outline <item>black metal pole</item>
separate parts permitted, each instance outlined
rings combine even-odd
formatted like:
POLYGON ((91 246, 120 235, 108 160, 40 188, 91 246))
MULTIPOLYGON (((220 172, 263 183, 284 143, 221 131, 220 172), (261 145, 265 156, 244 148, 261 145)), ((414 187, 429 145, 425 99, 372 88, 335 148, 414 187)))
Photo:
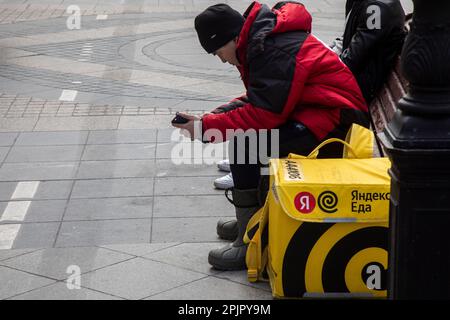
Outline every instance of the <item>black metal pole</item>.
POLYGON ((450 299, 450 0, 414 0, 414 13, 410 33, 407 38, 401 56, 403 74, 409 82, 408 94, 399 101, 397 111, 392 120, 379 136, 392 162, 390 173, 392 180, 391 191, 388 295, 390 299, 450 299))

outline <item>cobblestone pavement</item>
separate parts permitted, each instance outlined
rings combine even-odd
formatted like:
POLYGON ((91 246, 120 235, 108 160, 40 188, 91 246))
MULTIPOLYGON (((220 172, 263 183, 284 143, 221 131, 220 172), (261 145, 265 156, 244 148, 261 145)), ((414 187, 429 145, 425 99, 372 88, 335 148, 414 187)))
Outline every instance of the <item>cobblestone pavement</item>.
MULTIPOLYGON (((233 217, 233 209, 221 192, 212 188, 212 181, 221 175, 214 163, 226 156, 226 145, 212 153, 199 143, 181 142, 179 133, 170 128, 170 121, 176 111, 185 110, 199 114, 211 109, 244 92, 237 70, 202 52, 193 29, 193 17, 216 0, 132 0, 26 1, 0 0, 0 299, 271 299, 270 288, 267 283, 250 284, 244 272, 221 272, 211 269, 206 261, 208 251, 222 244, 215 234, 215 223, 221 217, 233 217), (173 161, 175 146, 194 152, 200 150, 199 164, 176 165, 173 161), (70 31, 66 25, 71 13, 66 11, 73 4, 81 10, 81 29, 70 31), (69 290, 66 281, 74 267, 81 271, 81 289, 69 290)), ((343 31, 344 0, 304 0, 313 15, 313 33, 327 43, 343 31)), ((242 12, 250 1, 225 1, 242 12)), ((408 12, 412 9, 411 1, 403 1, 408 12)))

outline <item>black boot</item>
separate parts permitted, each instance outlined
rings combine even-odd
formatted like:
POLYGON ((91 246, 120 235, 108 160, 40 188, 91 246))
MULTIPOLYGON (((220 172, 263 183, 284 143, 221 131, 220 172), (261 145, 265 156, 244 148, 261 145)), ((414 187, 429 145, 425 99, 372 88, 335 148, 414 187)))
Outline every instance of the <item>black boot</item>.
POLYGON ((228 244, 221 248, 212 250, 209 252, 208 261, 214 268, 221 270, 241 270, 246 269, 246 264, 245 259, 247 248, 247 244, 243 243, 243 239, 247 225, 252 216, 257 212, 260 207, 258 200, 258 193, 257 189, 249 189, 245 190, 233 189, 233 200, 235 207, 236 213, 238 234, 236 240, 232 243, 228 244))
POLYGON ((237 221, 236 219, 228 220, 220 219, 217 223, 217 233, 220 238, 226 240, 234 241, 237 238, 238 234, 238 230, 237 221))

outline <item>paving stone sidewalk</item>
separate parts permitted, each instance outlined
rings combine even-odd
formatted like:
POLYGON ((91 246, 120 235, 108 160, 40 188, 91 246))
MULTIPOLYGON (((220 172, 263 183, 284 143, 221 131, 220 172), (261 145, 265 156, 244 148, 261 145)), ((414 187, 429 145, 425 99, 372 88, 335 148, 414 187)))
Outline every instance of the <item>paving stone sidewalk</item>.
MULTIPOLYGON (((207 262, 208 251, 223 244, 215 235, 215 224, 219 218, 232 218, 234 210, 220 191, 213 189, 212 181, 223 174, 214 164, 197 164, 177 165, 172 162, 172 148, 179 143, 171 139, 182 139, 177 130, 169 129, 15 132, 0 133, 0 210, 3 214, 0 220, 1 247, 12 247, 8 250, 0 250, 0 298, 25 299, 271 299, 268 283, 252 284, 247 282, 245 272, 220 272, 211 268, 207 262), (70 290, 64 280, 70 277, 70 266, 79 267, 81 272, 81 289, 70 290), (34 185, 32 195, 27 190, 27 185, 34 185), (20 215, 24 205, 27 211, 20 215)), ((202 143, 181 142, 182 146, 193 152, 195 148, 205 149, 202 143)), ((222 159, 227 149, 223 147, 217 156, 203 159, 210 163, 222 159)))
MULTIPOLYGON (((216 107, 244 91, 235 69, 204 53, 197 41, 192 20, 199 11, 219 1, 207 0, 134 0, 79 0, 83 27, 79 30, 67 30, 68 7, 74 2, 66 0, 25 1, 0 0, 0 299, 272 299, 269 283, 248 283, 245 272, 223 272, 211 269, 207 261, 208 251, 225 243, 216 237, 216 220, 234 217, 234 210, 220 191, 213 188, 213 180, 226 173, 218 171, 215 162, 227 156, 225 144, 213 153, 206 145, 181 140, 180 133, 169 126, 174 113, 183 109, 198 114, 216 107), (181 150, 198 154, 199 161, 176 165, 181 150), (81 273, 79 290, 75 277, 81 273)), ((328 43, 343 30, 345 0, 303 0, 313 16, 313 33, 328 43)), ((251 0, 232 0, 226 2, 242 12, 251 0)), ((401 0, 409 13, 412 8, 411 0, 401 0)))
POLYGON ((221 272, 208 268, 205 257, 210 249, 216 247, 216 243, 178 243, 166 243, 113 245, 65 248, 11 250, 0 251, 0 272, 2 285, 0 289, 0 299, 22 300, 29 299, 54 299, 58 300, 77 299, 113 300, 118 299, 145 299, 149 300, 160 299, 166 300, 177 299, 187 300, 192 299, 225 299, 259 299, 272 299, 268 284, 264 283, 251 284, 247 281, 245 272, 221 272), (79 288, 73 287, 74 283, 71 279, 74 270, 81 270, 79 288))

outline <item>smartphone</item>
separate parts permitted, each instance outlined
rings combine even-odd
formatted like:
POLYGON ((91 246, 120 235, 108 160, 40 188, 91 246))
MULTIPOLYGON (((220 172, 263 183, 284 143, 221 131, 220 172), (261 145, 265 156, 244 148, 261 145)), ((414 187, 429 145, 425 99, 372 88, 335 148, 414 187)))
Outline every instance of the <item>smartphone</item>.
POLYGON ((173 118, 172 123, 173 124, 183 124, 189 122, 189 120, 185 118, 178 114, 175 114, 177 115, 173 118))

